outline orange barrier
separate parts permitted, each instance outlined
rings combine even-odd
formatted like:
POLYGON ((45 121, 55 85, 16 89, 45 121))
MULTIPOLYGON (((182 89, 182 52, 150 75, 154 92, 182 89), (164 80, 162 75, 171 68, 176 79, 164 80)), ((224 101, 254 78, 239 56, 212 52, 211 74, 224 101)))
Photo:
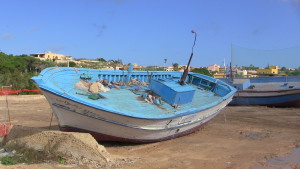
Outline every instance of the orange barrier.
POLYGON ((42 92, 38 89, 31 90, 27 89, 17 90, 6 88, 2 89, 0 89, 0 95, 6 95, 17 94, 23 91, 35 92, 36 93, 40 93, 42 92))

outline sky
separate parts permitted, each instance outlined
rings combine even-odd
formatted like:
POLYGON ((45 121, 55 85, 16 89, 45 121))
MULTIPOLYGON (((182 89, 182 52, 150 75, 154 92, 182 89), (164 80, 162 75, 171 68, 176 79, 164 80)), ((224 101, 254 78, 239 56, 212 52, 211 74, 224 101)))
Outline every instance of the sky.
MULTIPOLYGON (((107 60, 115 60, 120 59, 125 63, 136 63, 143 66, 155 65, 160 66, 170 66, 174 63, 181 65, 186 65, 191 54, 195 34, 191 33, 191 29, 197 31, 197 39, 194 49, 194 54, 190 66, 202 67, 214 64, 222 65, 224 61, 227 65, 231 60, 231 48, 235 45, 250 49, 269 50, 285 49, 291 47, 300 46, 300 0, 0 0, 1 7, 0 14, 0 51, 8 54, 19 55, 24 54, 43 53, 49 51, 77 58, 86 58, 90 59, 103 58, 107 60)), ((293 62, 288 62, 277 60, 284 67, 300 67, 300 50, 297 50, 293 62)), ((249 64, 260 66, 259 60, 249 64)))

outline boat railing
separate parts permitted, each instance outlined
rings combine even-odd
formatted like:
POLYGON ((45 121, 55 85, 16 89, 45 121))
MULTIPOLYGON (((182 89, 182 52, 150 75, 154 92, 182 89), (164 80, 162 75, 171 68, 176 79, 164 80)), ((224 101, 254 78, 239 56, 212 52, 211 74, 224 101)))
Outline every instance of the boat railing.
POLYGON ((211 77, 199 74, 196 74, 192 73, 190 77, 189 75, 189 82, 194 85, 198 86, 203 89, 212 91, 213 92, 223 97, 229 94, 230 93, 235 91, 235 89, 234 89, 227 84, 217 79, 215 79, 211 77))

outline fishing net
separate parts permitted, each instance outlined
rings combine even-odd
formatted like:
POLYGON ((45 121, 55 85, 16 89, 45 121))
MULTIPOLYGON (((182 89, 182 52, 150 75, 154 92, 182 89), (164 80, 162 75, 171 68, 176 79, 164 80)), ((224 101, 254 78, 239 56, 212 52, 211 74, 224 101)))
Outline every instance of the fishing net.
POLYGON ((42 92, 38 89, 31 90, 27 89, 17 90, 6 88, 2 88, 4 89, 0 89, 0 95, 6 95, 17 94, 23 91, 33 92, 37 93, 41 93, 42 92))

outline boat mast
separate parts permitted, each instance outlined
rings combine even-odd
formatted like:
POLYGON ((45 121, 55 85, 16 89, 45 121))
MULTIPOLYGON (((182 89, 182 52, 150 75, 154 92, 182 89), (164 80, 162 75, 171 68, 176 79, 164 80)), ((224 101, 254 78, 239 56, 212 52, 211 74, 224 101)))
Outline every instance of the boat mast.
POLYGON ((188 64, 186 68, 187 69, 185 69, 180 81, 179 82, 180 85, 185 85, 185 81, 189 71, 188 68, 189 70, 190 63, 192 59, 193 55, 193 49, 195 45, 197 34, 194 30, 190 31, 195 34, 194 43, 193 43, 191 55, 189 59, 188 64))

